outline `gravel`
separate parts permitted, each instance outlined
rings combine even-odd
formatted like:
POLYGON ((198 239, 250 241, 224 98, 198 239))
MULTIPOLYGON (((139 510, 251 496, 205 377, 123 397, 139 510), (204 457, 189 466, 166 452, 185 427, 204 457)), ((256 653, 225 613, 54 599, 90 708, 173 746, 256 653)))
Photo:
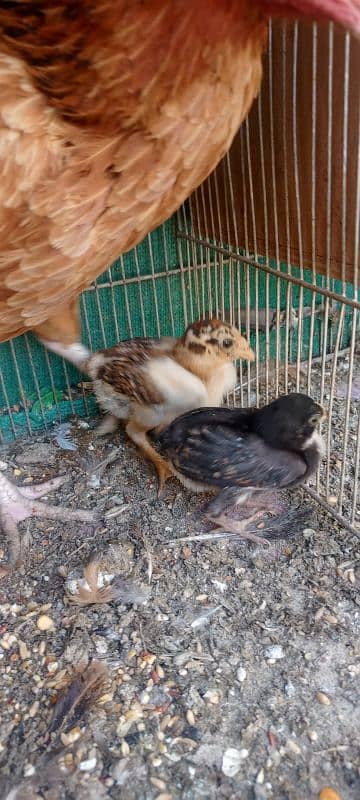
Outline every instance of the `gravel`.
MULTIPOLYGON (((40 482, 66 470, 70 480, 54 493, 54 503, 98 509, 97 524, 66 524, 38 519, 23 524, 23 541, 29 545, 22 570, 0 583, 0 667, 2 687, 0 721, 0 797, 9 800, 101 800, 105 798, 128 800, 231 800, 316 800, 321 797, 357 800, 360 795, 358 751, 360 654, 358 649, 360 616, 357 571, 360 552, 360 542, 317 506, 309 531, 267 549, 235 539, 185 541, 189 537, 209 531, 201 511, 207 498, 189 494, 175 480, 168 483, 164 497, 159 501, 152 467, 143 461, 121 431, 112 442, 94 440, 92 419, 87 427, 74 421, 70 432, 77 449, 62 449, 54 443, 53 431, 28 440, 22 439, 1 449, 0 457, 7 466, 7 475, 20 483, 40 482), (82 675, 93 659, 107 666, 109 681, 102 694, 77 712, 56 735, 47 733, 57 702, 77 675, 82 675), (107 579, 120 582, 120 588, 111 602, 81 606, 72 603, 65 590, 70 581, 82 579, 83 565, 95 554, 107 579), (51 463, 43 457, 49 447, 51 463), (108 458, 108 466, 96 469, 108 458)), ((300 489, 285 498, 293 504, 310 500, 300 489)))

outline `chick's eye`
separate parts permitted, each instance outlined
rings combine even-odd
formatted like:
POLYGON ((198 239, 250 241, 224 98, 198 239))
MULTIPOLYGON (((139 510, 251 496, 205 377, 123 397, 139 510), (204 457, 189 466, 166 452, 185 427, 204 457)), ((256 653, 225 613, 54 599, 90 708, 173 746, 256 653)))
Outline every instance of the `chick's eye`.
POLYGON ((224 339, 223 342, 223 347, 227 349, 229 349, 233 344, 233 340, 231 339, 224 339))
POLYGON ((320 419, 320 416, 317 414, 315 414, 311 416, 309 420, 310 424, 311 424, 315 425, 319 423, 320 419))

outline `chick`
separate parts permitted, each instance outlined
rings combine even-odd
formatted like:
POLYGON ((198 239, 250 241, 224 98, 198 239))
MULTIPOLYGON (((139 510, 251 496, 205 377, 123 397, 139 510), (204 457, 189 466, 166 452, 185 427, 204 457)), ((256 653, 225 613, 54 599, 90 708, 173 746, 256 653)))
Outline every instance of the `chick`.
POLYGON ((94 382, 94 390, 100 407, 108 413, 100 429, 101 434, 115 430, 120 419, 125 421, 127 434, 147 458, 153 462, 158 472, 160 492, 172 472, 165 458, 154 449, 147 435, 148 431, 165 427, 181 413, 204 406, 221 404, 226 393, 234 388, 236 381, 235 359, 254 360, 254 353, 245 339, 236 328, 219 320, 213 319, 208 321, 198 321, 189 326, 181 338, 147 339, 133 339, 121 342, 112 348, 95 353, 87 360, 85 368, 94 382))
POLYGON ((174 420, 170 426, 154 438, 159 453, 171 463, 173 472, 185 486, 196 491, 216 490, 217 495, 207 507, 207 516, 219 526, 226 530, 238 533, 244 538, 263 542, 263 539, 246 530, 249 524, 259 518, 260 511, 241 521, 230 520, 224 513, 227 507, 245 504, 255 493, 270 489, 282 489, 296 486, 303 483, 316 471, 323 453, 323 443, 317 428, 324 415, 322 407, 305 394, 295 393, 279 398, 261 409, 204 408, 185 414, 174 420))

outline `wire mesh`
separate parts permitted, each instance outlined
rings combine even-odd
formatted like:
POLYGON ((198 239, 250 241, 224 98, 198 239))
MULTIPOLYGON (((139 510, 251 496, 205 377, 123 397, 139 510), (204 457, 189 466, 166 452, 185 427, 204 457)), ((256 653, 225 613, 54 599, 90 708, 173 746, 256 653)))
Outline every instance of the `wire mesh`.
MULTIPOLYGON (((312 26, 307 53, 311 63, 305 120, 302 80, 302 31, 296 26, 283 26, 279 34, 270 27, 268 57, 262 91, 252 113, 219 167, 169 222, 162 226, 134 250, 118 259, 80 298, 84 341, 92 351, 132 336, 180 335, 191 320, 207 316, 225 317, 246 332, 256 353, 256 362, 238 364, 238 384, 228 401, 238 405, 262 404, 290 390, 305 390, 326 406, 330 414, 323 432, 326 443, 326 458, 308 491, 351 530, 360 526, 358 495, 360 444, 359 330, 360 128, 360 106, 359 102, 356 135, 349 108, 349 92, 354 90, 353 69, 354 43, 348 35, 312 26), (309 157, 310 192, 304 197, 303 150, 306 139, 309 157), (335 239, 341 237, 340 278, 333 278, 335 239), (335 191, 334 154, 340 141, 341 147, 339 191, 335 191), (319 167, 319 148, 325 149, 325 167, 319 167), (324 219, 318 206, 322 194, 324 219), (326 75, 325 86, 318 75, 326 75), (325 55, 325 69, 319 73, 325 55), (334 229, 334 202, 337 222, 334 229), (321 258, 323 275, 318 273, 321 258)), ((73 415, 94 414, 96 406, 89 383, 72 367, 46 351, 30 334, 0 346, 0 441, 7 441, 73 415)))
POLYGON ((198 271, 208 271, 213 305, 229 311, 229 316, 249 335, 257 356, 255 363, 240 366, 238 387, 233 401, 242 405, 263 403, 283 393, 294 390, 308 392, 328 409, 328 419, 322 428, 327 450, 325 458, 308 491, 351 530, 360 528, 360 512, 358 506, 360 399, 359 301, 358 280, 360 205, 359 110, 354 140, 354 130, 349 131, 349 97, 353 43, 348 34, 335 33, 332 24, 322 35, 320 54, 318 26, 312 25, 310 41, 311 75, 307 102, 311 112, 305 121, 299 83, 302 79, 298 50, 302 44, 297 24, 281 29, 281 57, 274 53, 274 35, 270 27, 267 70, 257 106, 243 126, 233 147, 219 168, 190 200, 188 212, 179 214, 179 236, 192 246, 198 271), (318 113, 319 90, 325 103, 326 136, 325 173, 318 168, 318 146, 324 135, 324 122, 318 113), (308 140, 311 180, 309 196, 303 197, 302 152, 304 137, 308 140), (338 279, 334 279, 334 244, 337 236, 340 241, 341 260, 338 279), (223 276, 221 284, 209 274, 209 264, 214 264, 221 260, 223 276), (327 83, 319 87, 319 58, 325 54, 327 83), (319 228, 324 238, 323 275, 319 274, 319 228), (324 195, 324 221, 320 217, 318 188, 324 195), (334 161, 340 146, 339 181, 334 173, 334 161), (304 255, 304 233, 309 230, 310 254, 304 255), (355 179, 355 197, 349 189, 349 175, 355 179), (279 91, 284 112, 278 120, 279 91), (339 216, 338 225, 334 228, 334 202, 339 216), (349 260, 352 268, 352 282, 347 281, 349 260), (334 64, 342 68, 341 75, 336 69, 336 88, 334 82, 334 64), (214 208, 222 209, 218 221, 214 217, 214 208), (283 188, 282 209, 279 213, 279 199, 283 188), (264 158, 266 138, 269 163, 264 158), (341 189, 334 198, 334 185, 341 189), (297 256, 294 262, 294 240, 297 256))

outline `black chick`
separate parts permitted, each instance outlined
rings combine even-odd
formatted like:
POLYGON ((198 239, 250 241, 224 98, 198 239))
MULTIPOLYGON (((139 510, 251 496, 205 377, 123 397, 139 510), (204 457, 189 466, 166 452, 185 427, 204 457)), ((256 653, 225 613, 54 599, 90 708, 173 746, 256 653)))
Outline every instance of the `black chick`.
POLYGON ((260 516, 259 510, 249 518, 239 521, 230 520, 224 513, 225 509, 235 505, 243 505, 256 493, 271 489, 282 489, 297 486, 305 482, 317 469, 323 453, 323 442, 316 428, 325 415, 322 407, 306 394, 293 393, 279 398, 261 409, 204 408, 187 413, 177 418, 164 430, 155 436, 156 447, 170 462, 173 472, 185 486, 196 491, 216 490, 218 494, 207 507, 207 516, 218 525, 226 530, 235 532, 245 538, 263 542, 262 538, 246 531, 247 526, 260 516))

